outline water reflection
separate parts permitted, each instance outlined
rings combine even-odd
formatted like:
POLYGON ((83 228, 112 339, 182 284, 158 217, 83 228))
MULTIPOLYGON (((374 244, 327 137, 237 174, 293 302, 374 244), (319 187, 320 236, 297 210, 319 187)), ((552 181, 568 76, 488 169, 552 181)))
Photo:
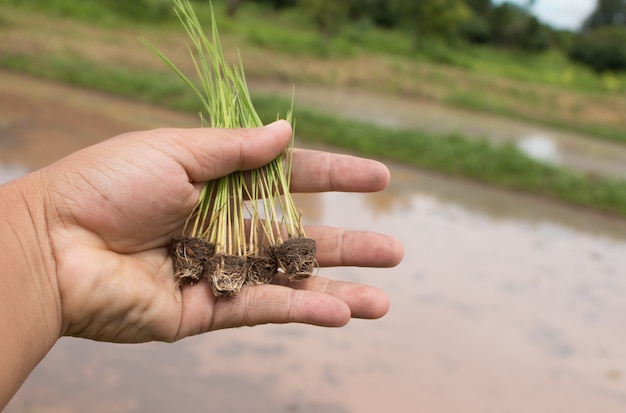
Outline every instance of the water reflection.
POLYGON ((534 134, 532 134, 521 138, 517 143, 517 146, 521 152, 525 154, 529 157, 538 161, 551 164, 559 164, 561 156, 558 148, 554 141, 549 136, 534 134))
POLYGON ((569 229, 622 240, 626 240, 626 221, 598 213, 586 211, 580 208, 549 201, 524 194, 506 191, 494 190, 483 185, 465 181, 451 180, 439 175, 421 172, 418 176, 412 169, 395 166, 392 184, 388 192, 374 196, 386 198, 389 193, 393 193, 392 201, 387 200, 383 201, 410 205, 410 201, 416 193, 429 194, 443 203, 476 213, 480 216, 486 215, 493 220, 515 220, 520 225, 530 227, 545 226, 543 227, 563 226, 569 229))
POLYGON ((0 184, 2 184, 15 179, 27 173, 27 169, 23 167, 16 165, 5 165, 0 163, 0 184))
POLYGON ((115 346, 70 339, 63 340, 40 366, 9 407, 8 412, 41 411, 194 411, 355 412, 408 411, 619 412, 626 410, 626 330, 622 329, 626 310, 626 279, 622 277, 626 262, 626 230, 623 222, 500 192, 394 168, 394 183, 386 193, 364 195, 335 193, 298 197, 308 221, 390 232, 402 238, 407 256, 399 268, 384 270, 348 268, 322 270, 322 275, 374 284, 391 294, 392 309, 386 318, 374 322, 354 320, 346 329, 329 330, 306 326, 265 326, 218 332, 170 345, 115 346))

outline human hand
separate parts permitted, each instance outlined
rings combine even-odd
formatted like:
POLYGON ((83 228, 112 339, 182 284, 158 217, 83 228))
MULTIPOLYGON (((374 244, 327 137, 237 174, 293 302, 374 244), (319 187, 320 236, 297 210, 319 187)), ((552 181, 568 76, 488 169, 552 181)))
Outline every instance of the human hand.
MULTIPOLYGON (((180 297, 176 297, 172 263, 168 253, 169 237, 180 232, 185 220, 197 202, 202 183, 237 170, 246 170, 261 166, 276 157, 289 143, 291 132, 287 122, 282 121, 265 128, 242 130, 202 129, 163 129, 125 134, 73 154, 43 170, 40 175, 45 188, 46 222, 55 262, 54 275, 58 288, 62 334, 112 342, 174 341, 187 336, 224 328, 265 323, 299 322, 327 326, 342 326, 352 317, 379 318, 388 310, 388 298, 380 290, 363 285, 329 280, 319 277, 291 284, 283 280, 273 285, 245 286, 237 298, 215 299, 206 280, 183 288, 180 297)), ((297 149, 294 153, 292 192, 349 191, 369 192, 383 189, 389 181, 389 171, 380 163, 349 156, 297 149)), ((398 241, 386 235, 326 227, 309 227, 306 235, 316 239, 319 266, 340 266, 344 265, 386 267, 397 265, 402 255, 402 248, 398 241)))

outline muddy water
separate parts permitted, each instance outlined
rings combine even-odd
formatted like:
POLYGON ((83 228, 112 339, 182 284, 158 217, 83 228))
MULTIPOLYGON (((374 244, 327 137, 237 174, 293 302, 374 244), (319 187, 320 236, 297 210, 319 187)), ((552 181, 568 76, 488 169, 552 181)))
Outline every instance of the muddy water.
MULTIPOLYGON (((300 325, 264 326, 223 331, 187 339, 175 344, 115 345, 63 338, 38 367, 5 411, 10 412, 145 412, 149 411, 308 412, 529 412, 626 412, 626 223, 526 197, 393 167, 393 183, 384 193, 366 195, 337 193, 300 196, 297 200, 309 221, 393 233, 404 241, 407 256, 399 268, 384 270, 347 268, 322 270, 320 275, 375 284, 389 293, 392 305, 389 315, 378 321, 354 320, 344 329, 324 329, 300 325)), ((87 93, 93 107, 90 127, 66 129, 67 136, 86 136, 109 125, 100 109, 111 111, 125 102, 87 93)), ((11 136, 18 142, 33 142, 47 130, 56 130, 54 145, 63 145, 63 127, 52 114, 45 124, 33 119, 29 140, 14 128, 11 136)), ((50 96, 83 96, 81 91, 40 83, 36 87, 51 91, 50 96)), ((57 99, 55 109, 60 120, 73 110, 73 102, 57 99)), ((137 106, 134 110, 154 115, 149 107, 137 106)), ((8 125, 11 112, 2 111, 0 117, 8 125)), ((132 128, 132 123, 121 119, 118 126, 132 128)), ((189 119, 168 113, 183 124, 189 119)))
POLYGON ((29 171, 24 166, 13 165, 4 165, 0 164, 0 184, 17 178, 23 175, 29 171))
MULTIPOLYGON (((478 139, 486 139, 496 143, 510 142, 516 145, 528 155, 538 160, 556 164, 561 164, 580 171, 617 177, 626 179, 626 146, 581 135, 491 115, 473 112, 406 98, 375 95, 365 91, 336 89, 317 86, 297 85, 295 92, 297 105, 301 107, 310 106, 331 114, 339 114, 356 120, 374 123, 386 127, 423 130, 438 134, 460 133, 468 137, 478 139)), ((279 92, 286 97, 291 97, 294 92, 293 86, 269 82, 267 83, 252 83, 251 87, 259 93, 274 93, 279 92)))

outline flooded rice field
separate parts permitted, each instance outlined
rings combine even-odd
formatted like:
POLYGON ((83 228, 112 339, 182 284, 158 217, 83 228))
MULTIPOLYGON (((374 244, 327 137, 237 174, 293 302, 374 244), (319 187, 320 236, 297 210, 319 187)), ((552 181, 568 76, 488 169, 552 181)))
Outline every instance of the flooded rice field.
MULTIPOLYGON (((270 325, 216 332, 170 344, 115 345, 68 338, 61 339, 7 407, 6 412, 208 412, 328 412, 332 413, 405 412, 626 412, 626 222, 567 207, 392 165, 392 185, 383 193, 362 195, 334 193, 298 196, 296 200, 308 221, 391 233, 404 241, 405 259, 399 267, 385 270, 348 268, 323 269, 320 275, 373 284, 389 293, 392 307, 385 318, 375 321, 354 320, 342 330, 298 325, 270 325)), ((95 93, 19 78, 24 93, 11 95, 15 103, 4 102, 15 82, 0 82, 0 163, 36 168, 63 153, 126 130, 168 124, 176 126, 195 125, 195 118, 130 103, 95 93), (47 107, 45 117, 36 110, 47 107)), ((22 172, 6 169, 3 180, 22 172)))
MULTIPOLYGON (((467 137, 478 139, 486 139, 494 143, 512 143, 530 156, 538 160, 563 165, 582 172, 626 178, 626 145, 587 137, 582 135, 488 114, 454 108, 431 102, 423 102, 408 98, 376 95, 362 90, 349 90, 316 86, 298 85, 295 89, 296 102, 299 107, 310 106, 333 115, 338 114, 359 121, 371 122, 384 127, 407 129, 418 129, 441 135, 459 133, 467 137)), ((286 97, 291 97, 294 92, 293 86, 269 82, 257 84, 252 83, 252 87, 259 93, 279 93, 286 97)))

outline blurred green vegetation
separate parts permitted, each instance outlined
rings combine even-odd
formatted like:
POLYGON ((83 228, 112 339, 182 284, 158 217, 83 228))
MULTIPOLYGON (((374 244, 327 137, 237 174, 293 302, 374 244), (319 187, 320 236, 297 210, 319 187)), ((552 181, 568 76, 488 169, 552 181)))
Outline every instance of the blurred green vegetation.
POLYGON ((583 63, 599 73, 610 71, 626 71, 626 28, 606 26, 580 34, 577 38, 569 53, 570 57, 574 60, 583 63))
POLYGON ((56 0, 52 1, 42 0, 3 0, 4 4, 51 14, 57 16, 77 19, 98 24, 115 26, 124 22, 135 22, 139 21, 150 22, 156 22, 168 20, 173 20, 171 0, 134 0, 130 1, 120 0, 97 0, 91 1, 69 0, 56 0))

